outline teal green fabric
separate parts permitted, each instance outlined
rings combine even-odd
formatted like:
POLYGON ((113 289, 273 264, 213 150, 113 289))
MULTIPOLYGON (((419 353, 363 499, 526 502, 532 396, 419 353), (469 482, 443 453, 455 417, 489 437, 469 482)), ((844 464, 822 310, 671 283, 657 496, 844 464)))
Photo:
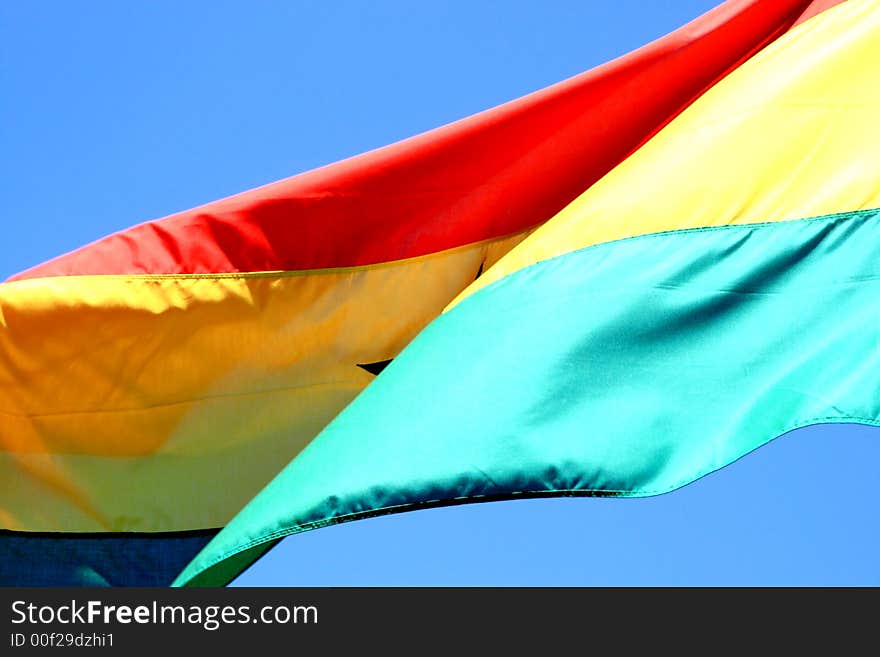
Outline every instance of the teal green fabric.
MULTIPOLYGON (((718 227, 651 234, 594 246, 522 269, 471 296, 427 327, 412 344, 203 550, 178 578, 177 584, 213 585, 226 583, 281 536, 337 522, 434 505, 549 495, 647 496, 668 492, 726 465, 792 428, 823 422, 879 423, 880 397, 880 211, 874 210, 778 223, 718 227)), ((819 485, 847 486, 832 471, 819 485)))

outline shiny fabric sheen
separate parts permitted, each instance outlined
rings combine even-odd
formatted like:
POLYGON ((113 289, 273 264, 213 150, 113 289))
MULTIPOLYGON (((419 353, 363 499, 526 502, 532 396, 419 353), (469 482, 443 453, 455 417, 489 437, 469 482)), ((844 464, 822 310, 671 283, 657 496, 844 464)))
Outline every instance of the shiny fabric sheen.
POLYGON ((640 149, 537 230, 458 296, 459 300, 522 267, 591 245, 640 234, 695 227, 787 220, 880 207, 880 121, 880 74, 880 4, 874 0, 848 0, 788 32, 714 86, 640 149))
POLYGON ((177 584, 222 585, 248 563, 248 553, 287 534, 362 517, 423 507, 531 495, 647 496, 668 492, 726 465, 792 428, 823 422, 880 423, 880 328, 876 301, 880 292, 880 210, 785 222, 698 229, 648 235, 590 247, 521 270, 462 302, 433 323, 208 545, 177 580, 177 584), (223 562, 234 555, 233 568, 223 562))

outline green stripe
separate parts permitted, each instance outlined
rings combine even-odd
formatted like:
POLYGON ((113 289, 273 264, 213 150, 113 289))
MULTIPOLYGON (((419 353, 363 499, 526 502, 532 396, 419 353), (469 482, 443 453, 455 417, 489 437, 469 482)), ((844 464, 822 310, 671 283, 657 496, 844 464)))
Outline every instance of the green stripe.
MULTIPOLYGON (((223 584, 259 555, 261 544, 294 532, 361 517, 435 505, 539 495, 654 495, 672 490, 726 465, 790 429, 820 422, 880 423, 880 211, 875 210, 794 221, 655 234, 594 246, 528 267, 478 292, 435 321, 186 568, 176 583, 223 584), (222 560, 239 553, 232 565, 222 560)), ((824 485, 847 486, 830 472, 824 485)))

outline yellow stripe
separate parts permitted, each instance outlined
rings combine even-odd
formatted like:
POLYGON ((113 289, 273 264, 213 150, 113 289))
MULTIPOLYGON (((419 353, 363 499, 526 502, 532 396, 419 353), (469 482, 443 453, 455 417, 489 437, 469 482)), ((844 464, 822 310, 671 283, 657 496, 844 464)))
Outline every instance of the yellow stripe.
POLYGON ((422 257, 369 267, 311 272, 202 276, 81 276, 17 281, 0 285, 0 499, 0 517, 7 528, 36 531, 167 531, 221 526, 374 377, 355 365, 393 358, 475 275, 482 262, 485 268, 523 238, 522 234, 422 257))
POLYGON ((684 228, 787 220, 880 206, 880 4, 875 0, 850 0, 798 26, 717 84, 639 150, 514 249, 455 300, 449 307, 490 283, 534 263, 595 244, 636 235, 684 228))

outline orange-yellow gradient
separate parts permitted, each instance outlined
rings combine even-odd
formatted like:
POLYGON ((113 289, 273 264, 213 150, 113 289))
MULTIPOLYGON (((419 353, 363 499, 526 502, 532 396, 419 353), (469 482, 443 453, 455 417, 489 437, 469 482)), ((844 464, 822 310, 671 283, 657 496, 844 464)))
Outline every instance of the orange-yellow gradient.
POLYGON ((0 517, 4 528, 35 531, 172 531, 221 526, 374 378, 356 365, 393 358, 450 299, 522 238, 523 234, 416 258, 379 265, 312 272, 160 276, 73 276, 23 280, 0 284, 0 517))

